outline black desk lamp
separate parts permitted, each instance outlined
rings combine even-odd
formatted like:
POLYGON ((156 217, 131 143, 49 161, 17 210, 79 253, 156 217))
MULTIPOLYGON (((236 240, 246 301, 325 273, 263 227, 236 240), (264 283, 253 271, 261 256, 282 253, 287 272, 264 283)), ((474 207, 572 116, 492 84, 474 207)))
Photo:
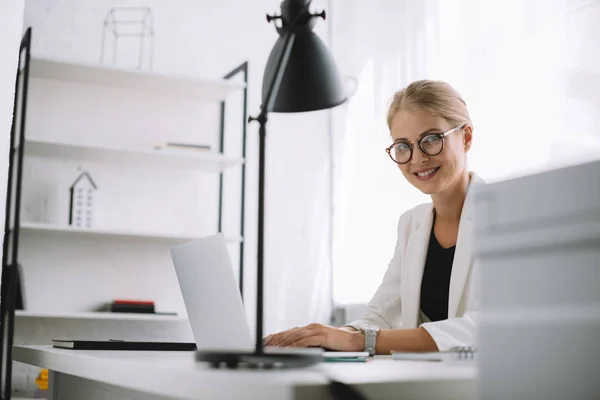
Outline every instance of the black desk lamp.
POLYGON ((321 40, 312 30, 318 17, 325 19, 325 12, 313 14, 308 10, 312 0, 284 0, 281 4, 281 16, 267 16, 267 21, 281 20, 281 26, 275 27, 280 36, 273 48, 266 65, 263 81, 261 110, 259 116, 248 120, 259 122, 259 172, 258 215, 257 290, 256 342, 255 349, 252 353, 199 351, 196 356, 197 361, 208 361, 214 366, 225 365, 229 367, 235 367, 241 364, 263 367, 283 366, 307 366, 321 361, 320 351, 264 351, 263 340, 264 245, 265 144, 267 116, 268 112, 292 113, 328 109, 344 103, 346 99, 339 73, 331 55, 321 40))

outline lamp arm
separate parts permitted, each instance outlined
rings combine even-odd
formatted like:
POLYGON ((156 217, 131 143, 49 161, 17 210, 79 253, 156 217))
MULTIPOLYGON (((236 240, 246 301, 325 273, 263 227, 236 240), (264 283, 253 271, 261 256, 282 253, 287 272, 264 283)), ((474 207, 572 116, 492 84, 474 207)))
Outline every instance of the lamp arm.
POLYGON ((264 293, 264 219, 265 211, 264 207, 265 187, 266 127, 268 116, 268 112, 272 105, 280 86, 285 68, 289 59, 295 36, 293 32, 288 32, 285 39, 283 52, 278 62, 277 67, 266 98, 264 102, 261 106, 261 111, 259 115, 255 120, 259 123, 259 171, 258 194, 258 226, 257 249, 257 283, 256 314, 256 337, 255 352, 262 355, 264 346, 263 341, 263 335, 264 293))
POLYGON ((257 287, 256 310, 256 323, 255 354, 264 354, 263 332, 264 294, 264 213, 265 175, 266 141, 266 125, 268 117, 268 113, 272 108, 280 87, 281 82, 288 63, 295 38, 294 28, 297 26, 303 14, 306 13, 312 1, 309 0, 297 15, 285 34, 284 44, 283 50, 277 62, 274 75, 262 104, 260 113, 257 118, 250 117, 250 121, 256 120, 259 124, 259 172, 258 195, 258 226, 257 249, 257 287))

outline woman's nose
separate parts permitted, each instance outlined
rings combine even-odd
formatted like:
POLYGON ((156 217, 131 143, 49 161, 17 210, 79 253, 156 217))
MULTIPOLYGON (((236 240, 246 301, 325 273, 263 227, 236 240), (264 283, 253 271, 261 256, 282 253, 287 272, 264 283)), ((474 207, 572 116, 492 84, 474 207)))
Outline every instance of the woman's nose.
POLYGON ((415 146, 412 157, 411 163, 417 165, 417 164, 421 164, 427 162, 430 158, 425 154, 422 151, 418 146, 415 146))

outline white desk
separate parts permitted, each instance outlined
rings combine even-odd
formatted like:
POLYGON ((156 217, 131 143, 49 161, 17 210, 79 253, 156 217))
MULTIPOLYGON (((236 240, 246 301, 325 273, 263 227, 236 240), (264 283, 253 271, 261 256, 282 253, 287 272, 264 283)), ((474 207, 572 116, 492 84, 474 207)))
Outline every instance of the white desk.
POLYGON ((213 369, 202 363, 196 363, 193 352, 90 351, 57 349, 47 346, 14 346, 13 359, 50 370, 50 391, 49 400, 100 399, 162 400, 169 399, 246 399, 250 398, 299 399, 330 399, 326 385, 328 376, 359 388, 370 399, 392 398, 397 399, 470 399, 475 397, 476 368, 472 366, 450 366, 434 362, 395 361, 388 357, 378 357, 366 363, 324 363, 314 367, 294 370, 235 370, 213 369))

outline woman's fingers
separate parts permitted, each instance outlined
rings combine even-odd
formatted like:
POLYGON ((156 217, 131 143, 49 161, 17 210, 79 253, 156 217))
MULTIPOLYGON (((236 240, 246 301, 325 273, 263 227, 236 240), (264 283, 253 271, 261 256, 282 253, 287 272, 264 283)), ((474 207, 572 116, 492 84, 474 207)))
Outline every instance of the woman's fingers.
POLYGON ((289 346, 297 346, 297 343, 309 338, 314 337, 318 340, 311 340, 311 346, 323 346, 326 335, 326 327, 322 325, 318 324, 312 324, 288 336, 285 341, 280 344, 284 347, 289 346))
POLYGON ((301 328, 294 328, 289 330, 281 332, 277 334, 273 335, 273 337, 269 344, 269 346, 274 347, 278 347, 282 346, 282 342, 290 335, 294 333, 301 328))
POLYGON ((307 328, 305 327, 300 329, 299 329, 294 332, 292 332, 284 338, 280 344, 281 348, 289 345, 295 341, 299 338, 305 337, 308 333, 307 332, 307 328))
POLYGON ((320 324, 311 324, 301 328, 295 328, 275 334, 269 335, 265 340, 265 346, 272 347, 287 347, 291 346, 295 347, 320 346, 324 346, 324 342, 327 336, 326 331, 327 327, 320 324))
MULTIPOLYGON (((320 324, 311 324, 301 328, 295 328, 275 334, 269 335, 265 340, 265 346, 272 347, 319 347, 330 348, 336 350, 354 351, 362 349, 362 343, 356 343, 358 332, 351 332, 347 330, 341 329, 320 324)), ((364 339, 358 338, 359 342, 364 339)))
POLYGON ((263 339, 263 345, 265 346, 269 346, 271 341, 273 340, 273 334, 269 335, 263 339))
POLYGON ((319 333, 314 330, 309 328, 302 328, 302 329, 295 332, 286 337, 285 340, 282 341, 280 345, 281 347, 285 347, 293 345, 294 343, 305 338, 316 335, 319 333))
POLYGON ((282 338, 284 334, 285 336, 286 332, 282 332, 277 334, 272 335, 272 337, 268 344, 268 346, 273 347, 277 346, 278 344, 282 339, 282 338))
POLYGON ((322 340, 323 342, 323 337, 320 335, 314 335, 316 336, 312 336, 301 339, 297 341, 290 346, 294 347, 319 347, 323 345, 322 340))

